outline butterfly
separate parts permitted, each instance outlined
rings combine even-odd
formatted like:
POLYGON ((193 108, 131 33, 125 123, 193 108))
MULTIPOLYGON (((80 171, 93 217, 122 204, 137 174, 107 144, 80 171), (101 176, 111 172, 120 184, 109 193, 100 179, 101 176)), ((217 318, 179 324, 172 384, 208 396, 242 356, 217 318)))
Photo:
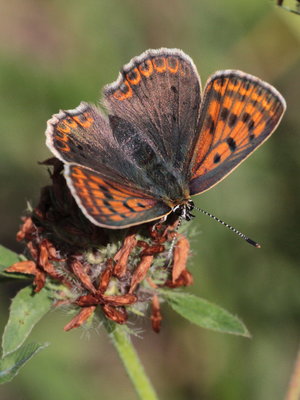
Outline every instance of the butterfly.
POLYGON ((47 122, 46 144, 55 156, 64 163, 64 173, 68 187, 84 215, 95 225, 112 229, 120 229, 160 219, 174 212, 187 220, 191 219, 194 205, 191 196, 199 194, 213 187, 230 173, 271 135, 279 123, 286 108, 285 100, 274 87, 253 76, 237 70, 224 70, 214 73, 208 80, 202 93, 199 75, 192 59, 180 50, 163 48, 156 50, 148 50, 133 59, 123 67, 117 80, 103 89, 103 102, 107 115, 97 106, 82 102, 75 110, 61 111, 47 122))

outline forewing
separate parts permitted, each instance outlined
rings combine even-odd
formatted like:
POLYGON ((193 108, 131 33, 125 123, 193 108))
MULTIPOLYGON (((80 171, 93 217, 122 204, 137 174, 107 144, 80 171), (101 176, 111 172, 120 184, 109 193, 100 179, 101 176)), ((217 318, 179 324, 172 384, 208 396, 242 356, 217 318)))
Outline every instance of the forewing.
POLYGON ((65 164, 65 176, 69 187, 78 205, 86 217, 94 224, 103 227, 116 229, 123 228, 157 219, 171 212, 171 208, 161 201, 131 187, 110 180, 102 176, 99 172, 74 164, 65 164))
MULTIPOLYGON (((47 123, 46 138, 47 145, 54 155, 62 161, 69 163, 75 163, 99 171, 109 179, 125 184, 134 183, 138 187, 142 187, 146 192, 151 190, 151 183, 147 176, 134 160, 121 143, 116 140, 113 134, 107 117, 103 115, 101 111, 98 107, 86 103, 82 103, 74 110, 61 111, 53 116, 47 123)), ((144 142, 138 142, 139 146, 137 150, 139 154, 143 155, 142 148, 144 142)), ((126 135, 131 138, 134 132, 127 129, 126 135)), ((149 158, 149 152, 146 153, 149 158)))
POLYGON ((74 110, 61 111, 57 114, 53 115, 51 119, 47 122, 46 138, 46 143, 49 148, 57 158, 64 162, 73 162, 90 167, 97 168, 97 164, 102 164, 106 162, 105 158, 105 154, 112 146, 113 142, 113 138, 110 126, 108 120, 102 113, 100 109, 92 105, 83 102, 74 110))
POLYGON ((191 180, 189 185, 191 194, 198 194, 208 189, 224 178, 265 141, 274 131, 281 119, 286 107, 284 99, 275 88, 257 78, 239 71, 226 70, 215 73, 209 80, 204 91, 203 103, 201 109, 199 138, 196 142, 193 159, 190 166, 191 180))
MULTIPOLYGON (((137 57, 132 59, 129 64, 124 66, 117 81, 105 87, 104 94, 104 100, 109 112, 118 119, 124 120, 138 133, 139 137, 158 157, 165 160, 173 168, 185 171, 190 158, 191 145, 194 140, 198 120, 200 100, 200 87, 199 76, 192 60, 180 50, 163 48, 159 50, 149 50, 137 57)), ((130 147, 130 143, 124 141, 123 146, 130 147)))

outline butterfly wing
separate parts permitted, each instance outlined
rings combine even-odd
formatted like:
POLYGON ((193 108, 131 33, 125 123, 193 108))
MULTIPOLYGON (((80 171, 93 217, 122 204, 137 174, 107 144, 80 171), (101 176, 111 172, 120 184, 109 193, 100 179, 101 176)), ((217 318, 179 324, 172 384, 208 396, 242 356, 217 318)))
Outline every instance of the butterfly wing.
POLYGON ((46 133, 48 146, 55 156, 64 162, 65 176, 69 187, 78 205, 87 218, 96 225, 111 228, 123 228, 158 218, 170 212, 171 208, 151 193, 151 184, 141 174, 138 168, 122 150, 113 135, 108 121, 97 107, 84 103, 74 110, 62 111, 49 119, 46 133))
POLYGON ((171 208, 161 201, 129 186, 115 182, 105 177, 100 173, 88 168, 74 164, 65 164, 65 176, 69 187, 75 200, 86 217, 94 224, 103 227, 115 229, 128 227, 157 219, 171 212, 171 208))
MULTIPOLYGON (((149 50, 131 60, 129 64, 125 65, 121 71, 118 80, 104 88, 104 101, 109 113, 115 136, 129 152, 133 141, 142 143, 147 147, 146 154, 151 155, 146 164, 151 166, 149 173, 154 175, 159 168, 157 160, 163 160, 163 167, 165 171, 169 171, 174 174, 177 169, 181 173, 186 173, 190 158, 191 145, 194 140, 199 113, 200 103, 200 82, 196 68, 192 60, 180 50, 176 49, 163 49, 156 50, 149 50), (126 120, 126 132, 134 130, 136 134, 132 141, 128 134, 124 136, 122 126, 126 120), (153 163, 152 154, 156 155, 153 163)), ((143 156, 145 152, 144 148, 133 156, 136 163, 144 168, 144 161, 143 156)), ((164 181, 168 182, 168 176, 164 181)))
POLYGON ((109 166, 112 160, 117 158, 111 155, 118 152, 117 145, 115 141, 107 118, 98 107, 82 102, 76 109, 72 110, 61 111, 53 116, 47 123, 46 138, 46 144, 55 156, 64 162, 73 162, 91 168, 96 169, 101 168, 103 171, 103 166, 109 166))
POLYGON ((75 163, 101 172, 110 179, 129 184, 135 181, 137 186, 140 184, 146 192, 149 185, 139 179, 140 175, 131 159, 124 153, 119 144, 115 139, 107 117, 102 112, 98 107, 82 102, 76 109, 72 110, 61 111, 53 116, 47 123, 46 138, 46 144, 55 156, 65 163, 75 163))
POLYGON ((274 131, 281 119, 286 107, 285 101, 278 91, 270 85, 252 76, 239 71, 226 70, 215 73, 209 80, 204 91, 203 102, 201 108, 200 127, 200 133, 195 145, 195 149, 192 161, 190 165, 191 181, 190 179, 190 194, 198 194, 208 189, 220 181, 234 169, 266 140, 274 131))
POLYGON ((192 60, 179 50, 159 49, 161 50, 150 50, 135 58, 123 68, 118 80, 104 89, 104 100, 110 114, 108 119, 104 117, 99 109, 84 103, 74 110, 64 111, 56 115, 48 122, 47 143, 51 151, 64 162, 74 162, 105 173, 108 177, 122 182, 124 179, 158 198, 173 199, 175 203, 187 197, 188 193, 188 167, 192 153, 192 144, 194 140, 198 119, 200 99, 200 86, 198 74, 192 60))

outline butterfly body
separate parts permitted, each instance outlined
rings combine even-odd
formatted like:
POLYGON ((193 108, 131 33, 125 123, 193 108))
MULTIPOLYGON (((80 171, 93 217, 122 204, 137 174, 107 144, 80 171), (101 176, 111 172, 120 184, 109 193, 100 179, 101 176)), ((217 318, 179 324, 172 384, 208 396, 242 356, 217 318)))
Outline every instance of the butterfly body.
POLYGON ((189 200, 176 206, 172 208, 172 212, 179 215, 181 218, 186 220, 189 221, 193 218, 195 217, 191 212, 194 208, 194 204, 192 200, 190 198, 189 200))
POLYGON ((123 228, 158 219, 172 212, 180 213, 184 219, 191 219, 192 202, 191 196, 207 190, 223 179, 269 137, 278 124, 285 109, 285 101, 276 89, 259 79, 240 71, 228 70, 215 73, 208 81, 202 96, 200 80, 194 62, 181 51, 176 49, 147 50, 124 66, 117 80, 104 88, 104 105, 108 112, 107 118, 98 107, 83 103, 74 110, 62 111, 49 119, 46 133, 48 146, 55 156, 64 162, 64 172, 69 188, 85 216, 97 225, 114 229, 123 228))

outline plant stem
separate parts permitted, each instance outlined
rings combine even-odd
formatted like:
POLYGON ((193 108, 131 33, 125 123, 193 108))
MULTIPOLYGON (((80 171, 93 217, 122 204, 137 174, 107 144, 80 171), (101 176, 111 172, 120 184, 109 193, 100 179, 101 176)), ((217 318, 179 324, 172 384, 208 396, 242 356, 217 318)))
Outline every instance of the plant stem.
POLYGON ((150 381, 146 374, 139 358, 135 349, 132 344, 130 337, 127 330, 126 326, 117 325, 116 323, 112 323, 106 320, 104 324, 109 335, 112 340, 113 344, 119 355, 122 361, 126 371, 138 395, 141 400, 159 400, 150 381))

